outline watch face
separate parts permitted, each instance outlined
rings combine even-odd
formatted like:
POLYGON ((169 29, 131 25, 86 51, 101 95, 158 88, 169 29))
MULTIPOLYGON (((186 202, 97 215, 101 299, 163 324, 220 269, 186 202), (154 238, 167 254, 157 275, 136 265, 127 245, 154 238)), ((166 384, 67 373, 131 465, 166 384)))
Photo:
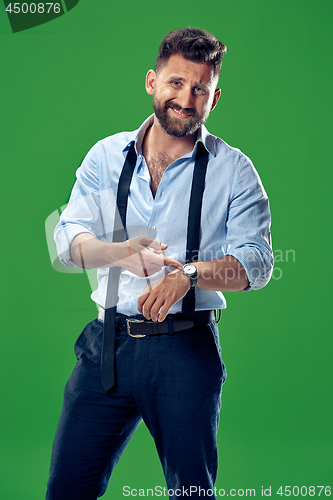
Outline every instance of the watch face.
POLYGON ((197 273, 197 269, 195 265, 191 264, 188 264, 183 267, 183 272, 187 275, 195 275, 197 273))

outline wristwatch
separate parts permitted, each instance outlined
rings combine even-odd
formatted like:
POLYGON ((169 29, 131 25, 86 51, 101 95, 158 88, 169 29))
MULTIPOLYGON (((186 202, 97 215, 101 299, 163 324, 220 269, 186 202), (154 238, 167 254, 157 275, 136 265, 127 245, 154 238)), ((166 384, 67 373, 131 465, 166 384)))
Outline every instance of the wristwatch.
POLYGON ((190 288, 196 287, 198 275, 197 269, 195 265, 191 263, 187 263, 189 264, 185 264, 182 268, 182 273, 187 276, 190 280, 190 288))

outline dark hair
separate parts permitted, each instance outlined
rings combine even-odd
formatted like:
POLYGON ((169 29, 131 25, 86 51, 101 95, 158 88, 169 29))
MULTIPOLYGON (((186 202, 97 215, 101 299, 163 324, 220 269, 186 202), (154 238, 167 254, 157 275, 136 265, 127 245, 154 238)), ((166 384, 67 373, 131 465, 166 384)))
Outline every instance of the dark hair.
POLYGON ((170 32, 165 36, 160 46, 155 66, 155 71, 158 72, 172 54, 178 54, 187 59, 195 62, 199 62, 213 65, 214 75, 220 76, 222 65, 222 58, 228 48, 212 34, 204 30, 196 28, 186 28, 184 29, 177 29, 170 32))

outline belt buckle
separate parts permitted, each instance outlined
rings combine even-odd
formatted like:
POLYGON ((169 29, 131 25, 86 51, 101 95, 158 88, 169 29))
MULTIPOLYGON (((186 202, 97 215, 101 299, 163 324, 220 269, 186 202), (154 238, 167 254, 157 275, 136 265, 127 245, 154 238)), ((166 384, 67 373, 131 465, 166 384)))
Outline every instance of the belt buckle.
POLYGON ((130 323, 143 323, 144 321, 145 320, 135 319, 126 319, 127 331, 128 335, 134 338, 142 338, 146 337, 146 335, 138 334, 132 334, 131 331, 131 327, 130 323))

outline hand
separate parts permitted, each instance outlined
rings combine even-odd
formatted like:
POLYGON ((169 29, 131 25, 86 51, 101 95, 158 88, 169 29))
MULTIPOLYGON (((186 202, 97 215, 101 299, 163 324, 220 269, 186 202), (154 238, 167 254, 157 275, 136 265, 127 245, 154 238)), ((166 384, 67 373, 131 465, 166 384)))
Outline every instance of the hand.
POLYGON ((137 276, 142 277, 153 275, 161 270, 165 266, 169 266, 180 269, 183 266, 177 261, 166 257, 163 251, 167 248, 167 245, 147 237, 143 236, 137 236, 118 244, 120 253, 120 257, 115 264, 120 265, 137 276))
POLYGON ((177 302, 184 297, 190 288, 190 279, 182 273, 180 269, 177 270, 173 271, 166 276, 155 281, 144 290, 138 299, 137 304, 137 309, 146 319, 161 322, 165 319, 171 307, 177 302))

